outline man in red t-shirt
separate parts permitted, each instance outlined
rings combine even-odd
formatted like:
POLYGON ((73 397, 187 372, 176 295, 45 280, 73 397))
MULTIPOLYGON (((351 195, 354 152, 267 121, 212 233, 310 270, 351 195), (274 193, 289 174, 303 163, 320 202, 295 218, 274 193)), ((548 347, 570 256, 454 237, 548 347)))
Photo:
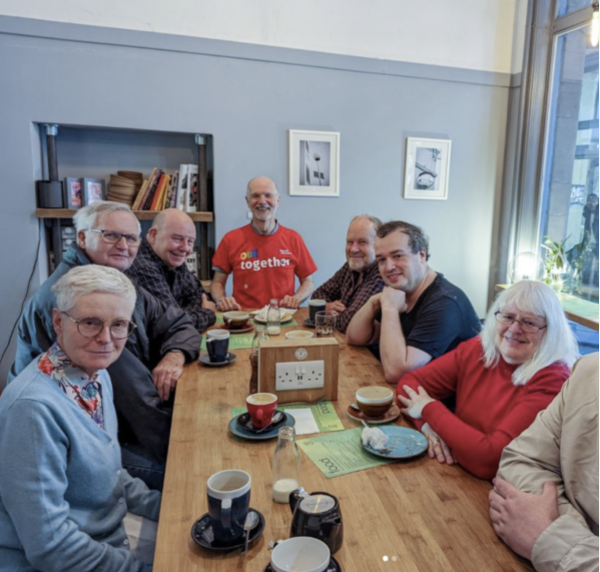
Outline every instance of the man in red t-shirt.
POLYGON ((312 275, 317 268, 301 237, 298 233, 279 224, 275 217, 280 201, 280 197, 274 182, 267 177, 261 176, 251 180, 247 185, 246 202, 252 214, 252 223, 229 232, 222 239, 213 258, 214 275, 210 291, 219 311, 259 308, 269 303, 271 298, 277 298, 281 307, 298 308, 301 302, 309 297, 313 289, 312 275), (225 296, 225 286, 229 274, 233 274, 233 296, 225 296), (295 291, 295 276, 300 281, 299 287, 295 291))

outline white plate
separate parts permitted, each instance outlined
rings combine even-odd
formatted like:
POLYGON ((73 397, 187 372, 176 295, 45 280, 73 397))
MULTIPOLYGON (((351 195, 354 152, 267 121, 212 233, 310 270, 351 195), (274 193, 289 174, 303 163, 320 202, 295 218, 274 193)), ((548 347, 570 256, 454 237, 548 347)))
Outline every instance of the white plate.
MULTIPOLYGON (((281 323, 285 323, 290 321, 294 318, 293 314, 284 314, 282 318, 281 319, 281 323)), ((255 315, 254 318, 255 321, 266 325, 267 321, 258 315, 255 315)))

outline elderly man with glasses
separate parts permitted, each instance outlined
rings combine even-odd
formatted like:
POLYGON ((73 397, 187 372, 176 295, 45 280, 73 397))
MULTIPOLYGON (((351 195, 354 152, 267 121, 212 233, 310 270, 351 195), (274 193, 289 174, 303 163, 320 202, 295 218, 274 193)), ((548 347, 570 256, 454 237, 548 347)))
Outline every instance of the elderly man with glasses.
MULTIPOLYGON (((161 489, 172 415, 172 392, 186 362, 197 358, 200 338, 190 318, 179 308, 167 306, 139 286, 132 320, 136 326, 118 360, 108 368, 111 379, 120 381, 115 386, 115 404, 119 420, 119 433, 123 454, 123 464, 133 475, 141 478, 152 488, 161 489)), ((58 279, 74 267, 92 264, 108 266, 124 272, 131 266, 140 244, 140 224, 127 205, 119 203, 99 202, 80 209, 74 217, 78 243, 70 247, 55 271, 40 287, 25 307, 19 322, 16 360, 11 371, 10 379, 19 374, 33 359, 52 345, 56 338, 52 323, 52 310, 55 305, 55 297, 51 289, 58 279)))

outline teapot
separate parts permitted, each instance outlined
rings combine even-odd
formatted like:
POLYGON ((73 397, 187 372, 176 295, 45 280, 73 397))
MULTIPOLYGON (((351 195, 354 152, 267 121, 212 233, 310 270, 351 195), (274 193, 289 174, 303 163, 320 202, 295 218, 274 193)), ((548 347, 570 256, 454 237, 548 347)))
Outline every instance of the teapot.
POLYGON ((293 514, 291 528, 291 537, 308 536, 321 540, 328 546, 332 555, 341 547, 343 540, 343 525, 341 511, 338 499, 334 495, 324 492, 307 493, 302 487, 291 492, 289 498, 290 507, 293 514))

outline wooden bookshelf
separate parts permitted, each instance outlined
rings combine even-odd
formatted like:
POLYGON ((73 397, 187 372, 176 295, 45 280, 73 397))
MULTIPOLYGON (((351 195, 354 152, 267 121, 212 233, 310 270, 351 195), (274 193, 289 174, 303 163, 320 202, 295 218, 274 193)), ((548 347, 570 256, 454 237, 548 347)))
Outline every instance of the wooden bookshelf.
MULTIPOLYGON (((36 211, 36 217, 44 219, 71 219, 78 210, 60 208, 62 209, 48 208, 38 208, 36 211)), ((194 222, 214 222, 214 216, 212 212, 189 212, 187 213, 194 222)), ((140 220, 153 220, 160 211, 133 211, 133 214, 140 220)))

